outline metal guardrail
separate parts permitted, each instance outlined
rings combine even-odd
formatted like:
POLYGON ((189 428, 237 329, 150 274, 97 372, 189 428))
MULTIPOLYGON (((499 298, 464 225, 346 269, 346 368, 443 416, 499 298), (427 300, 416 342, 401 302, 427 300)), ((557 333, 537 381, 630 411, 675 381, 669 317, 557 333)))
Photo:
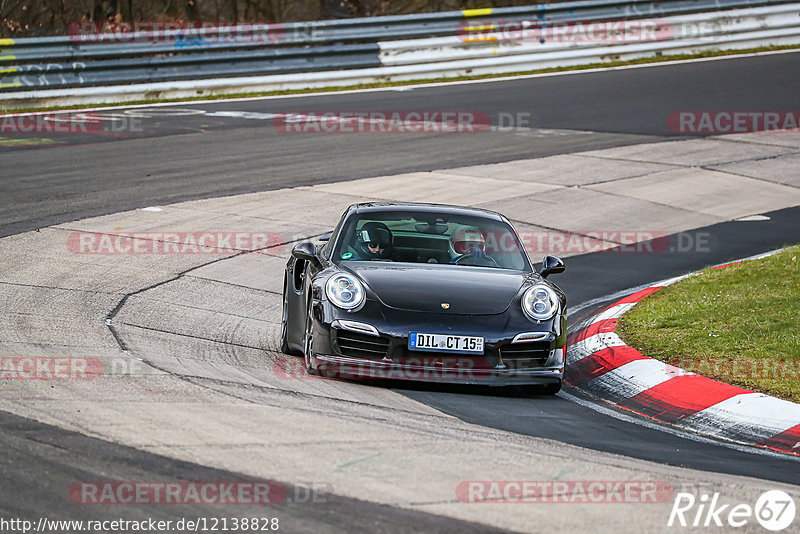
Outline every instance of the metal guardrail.
MULTIPOLYGON (((489 65, 514 63, 531 68, 542 68, 545 61, 556 57, 561 63, 590 56, 598 60, 625 59, 626 54, 643 52, 670 54, 688 53, 713 47, 722 48, 745 48, 736 43, 748 43, 752 46, 771 44, 790 44, 782 40, 788 37, 800 41, 800 11, 797 4, 783 4, 772 6, 697 13, 647 20, 653 38, 648 40, 625 39, 615 40, 570 39, 568 34, 564 39, 537 40, 524 38, 483 42, 483 46, 465 46, 462 40, 455 36, 388 42, 381 43, 381 63, 385 66, 408 66, 428 64, 447 72, 449 67, 468 60, 474 68, 480 66, 479 60, 486 59, 489 65)), ((578 28, 579 38, 590 30, 578 28)), ((556 26, 552 26, 549 36, 557 34, 556 26)), ((633 32, 639 31, 642 27, 633 27, 633 32)), ((561 27, 564 33, 569 29, 561 27)))
POLYGON ((426 63, 434 67, 444 61, 499 60, 498 56, 516 56, 519 65, 526 63, 523 56, 551 50, 546 42, 493 48, 487 56, 485 43, 472 43, 460 37, 472 27, 499 21, 530 21, 543 26, 560 22, 651 19, 743 8, 783 5, 785 0, 614 0, 585 0, 575 2, 506 8, 271 25, 237 25, 233 34, 230 27, 206 29, 200 38, 183 29, 153 34, 73 35, 0 41, 0 95, 17 91, 79 87, 89 87, 301 73, 334 72, 426 63))
POLYGON ((117 59, 113 60, 77 61, 70 63, 39 63, 12 67, 10 84, 8 77, 0 78, 0 88, 44 88, 109 85, 123 83, 142 83, 169 80, 180 80, 263 74, 301 72, 372 67, 380 66, 377 44, 360 45, 338 45, 308 48, 261 49, 215 53, 183 53, 172 55, 117 59))

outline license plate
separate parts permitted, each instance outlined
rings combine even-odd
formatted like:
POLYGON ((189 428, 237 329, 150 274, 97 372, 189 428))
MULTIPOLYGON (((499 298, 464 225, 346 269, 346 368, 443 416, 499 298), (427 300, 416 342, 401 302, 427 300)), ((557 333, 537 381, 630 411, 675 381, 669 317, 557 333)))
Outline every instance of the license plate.
POLYGON ((478 354, 483 354, 484 350, 484 337, 420 333, 412 332, 409 336, 409 350, 478 354))

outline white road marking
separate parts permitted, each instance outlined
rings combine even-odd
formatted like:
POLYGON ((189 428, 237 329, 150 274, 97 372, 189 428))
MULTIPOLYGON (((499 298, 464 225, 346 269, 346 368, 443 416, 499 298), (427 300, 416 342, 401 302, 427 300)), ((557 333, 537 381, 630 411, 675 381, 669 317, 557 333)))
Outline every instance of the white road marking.
POLYGON ((765 221, 769 221, 771 217, 763 215, 752 215, 748 216, 742 217, 735 219, 735 221, 740 222, 746 222, 765 221))
POLYGON ((680 422, 680 426, 687 426, 703 432, 721 433, 727 436, 734 436, 741 432, 757 436, 757 440, 767 439, 800 424, 800 405, 794 403, 759 393, 745 393, 729 398, 699 412, 685 418, 680 422))
POLYGON ((642 359, 632 361, 609 371, 583 384, 581 389, 611 391, 616 401, 627 399, 661 384, 677 376, 685 376, 695 374, 654 359, 642 359))
POLYGON ((283 116, 285 114, 262 113, 258 112, 238 111, 219 111, 215 112, 207 112, 205 116, 218 117, 222 117, 237 118, 259 120, 271 120, 277 117, 283 116))
POLYGON ((599 314, 592 319, 590 324, 593 324, 603 320, 616 319, 620 317, 638 303, 633 303, 628 303, 618 304, 610 307, 599 314))
POLYGON ((568 348, 567 363, 573 363, 591 355, 603 349, 613 347, 625 346, 626 344, 616 333, 612 332, 596 334, 571 345, 568 348))

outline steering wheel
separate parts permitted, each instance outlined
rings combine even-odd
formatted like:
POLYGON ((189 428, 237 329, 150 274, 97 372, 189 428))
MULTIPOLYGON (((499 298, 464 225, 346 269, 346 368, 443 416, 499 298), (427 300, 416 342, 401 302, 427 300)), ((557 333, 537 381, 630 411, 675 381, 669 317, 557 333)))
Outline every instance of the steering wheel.
POLYGON ((467 253, 460 256, 455 260, 454 259, 453 264, 460 264, 474 266, 480 266, 499 267, 498 263, 492 257, 485 254, 479 255, 472 253, 467 253))

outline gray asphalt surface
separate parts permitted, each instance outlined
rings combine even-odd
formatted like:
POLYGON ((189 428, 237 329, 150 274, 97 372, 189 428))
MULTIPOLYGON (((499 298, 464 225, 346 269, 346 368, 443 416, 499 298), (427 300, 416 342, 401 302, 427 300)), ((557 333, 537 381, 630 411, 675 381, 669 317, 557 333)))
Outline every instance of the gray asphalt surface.
POLYGON ((13 141, 34 137, 65 144, 30 147, 0 142, 0 199, 0 236, 91 216, 183 200, 396 173, 488 163, 675 138, 666 125, 669 113, 682 110, 795 110, 800 104, 800 52, 766 56, 498 82, 297 98, 175 106, 159 110, 146 117, 120 118, 116 125, 136 129, 114 135, 40 134, 0 135, 13 141), (468 134, 286 134, 276 130, 269 119, 208 116, 212 113, 241 111, 260 114, 310 110, 323 111, 401 111, 405 110, 472 111, 487 117, 493 125, 509 126, 509 117, 530 118, 524 129, 468 134), (529 127, 579 131, 547 134, 533 131, 529 127), (176 115, 175 108, 193 113, 176 115))
MULTIPOLYGON (((322 487, 311 494, 305 489, 285 483, 286 498, 283 502, 259 505, 241 504, 105 504, 93 506, 74 502, 69 491, 76 480, 89 481, 121 480, 152 483, 193 482, 201 483, 282 482, 255 480, 238 474, 180 461, 118 445, 23 418, 0 411, 0 439, 3 488, 0 503, 0 518, 32 521, 35 527, 40 519, 81 521, 123 518, 128 521, 172 521, 172 532, 192 530, 174 528, 180 520, 198 521, 204 518, 208 527, 215 518, 221 525, 224 518, 232 528, 234 518, 259 518, 259 529, 276 517, 282 532, 378 533, 391 532, 455 532, 478 533, 503 531, 435 515, 399 509, 326 493, 322 487)), ((76 532, 82 530, 74 524, 63 528, 49 527, 45 532, 76 532)), ((2 532, 14 531, 1 528, 2 532)))
MULTIPOLYGON (((513 81, 306 98, 175 106, 181 109, 200 109, 204 114, 142 118, 142 129, 131 137, 47 135, 62 144, 22 148, 0 143, 0 236, 85 217, 182 200, 395 173, 487 163, 674 138, 665 123, 670 112, 689 109, 800 110, 800 53, 779 55, 513 81), (208 116, 221 110, 266 113, 306 110, 476 110, 488 114, 495 126, 501 113, 531 113, 532 128, 567 130, 562 132, 510 131, 463 135, 368 135, 282 134, 266 119, 208 116)), ((476 396, 446 388, 427 387, 403 390, 407 395, 468 421, 674 465, 800 483, 797 461, 748 454, 684 439, 608 417, 560 398, 535 400, 485 392, 476 396)), ((183 465, 175 472, 166 460, 94 440, 88 448, 79 435, 62 436, 57 429, 30 426, 29 422, 1 414, 0 446, 10 452, 3 461, 2 513, 39 514, 56 505, 69 517, 70 504, 52 493, 59 481, 97 478, 106 468, 123 472, 119 479, 152 479, 161 475, 198 480, 202 466, 183 465), (29 478, 48 481, 49 486, 22 483, 29 478)), ((784 243, 800 241, 800 208, 773 213, 769 222, 727 223, 704 229, 715 237, 709 253, 599 254, 568 259, 568 271, 557 279, 573 304, 719 262, 776 248, 784 243)), ((307 520, 321 524, 346 517, 348 525, 372 514, 412 526, 424 524, 428 532, 438 523, 420 514, 401 518, 358 502, 341 501, 341 506, 354 512, 347 516, 327 507, 307 520)))

